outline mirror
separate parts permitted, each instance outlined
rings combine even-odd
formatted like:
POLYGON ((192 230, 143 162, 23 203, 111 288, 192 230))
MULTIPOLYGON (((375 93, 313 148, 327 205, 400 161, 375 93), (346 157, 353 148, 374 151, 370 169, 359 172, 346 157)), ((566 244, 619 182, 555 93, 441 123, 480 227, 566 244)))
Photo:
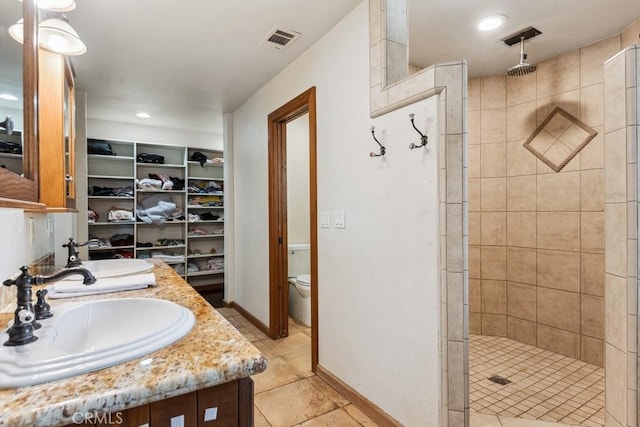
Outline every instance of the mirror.
MULTIPOLYGON (((22 140, 23 166, 21 175, 4 168, 0 168, 0 207, 11 207, 41 209, 45 206, 38 202, 38 171, 37 167, 38 161, 37 105, 38 97, 38 77, 37 66, 38 62, 37 37, 37 11, 36 0, 24 0, 22 4, 22 11, 24 34, 24 43, 22 47, 22 59, 16 58, 9 61, 2 57, 2 64, 12 63, 17 64, 22 63, 22 93, 23 103, 22 116, 22 140)), ((8 2, 3 8, 2 19, 10 19, 10 25, 16 22, 20 17, 20 13, 15 14, 10 18, 5 11, 12 10, 12 2, 8 2)), ((8 36, 7 43, 11 42, 20 45, 8 36)), ((3 38, 7 30, 3 28, 3 38)))
POLYGON ((67 58, 66 62, 65 73, 64 104, 63 103, 64 124, 64 138, 65 160, 65 175, 66 195, 68 202, 72 200, 75 201, 76 196, 75 173, 75 90, 73 70, 67 58))
POLYGON ((3 6, 3 12, 0 17, 0 122, 4 121, 8 116, 13 124, 13 131, 11 135, 0 123, 0 166, 19 175, 23 173, 22 150, 23 108, 22 102, 23 98, 22 79, 22 46, 9 36, 8 28, 19 20, 22 16, 22 4, 16 1, 12 1, 3 6))

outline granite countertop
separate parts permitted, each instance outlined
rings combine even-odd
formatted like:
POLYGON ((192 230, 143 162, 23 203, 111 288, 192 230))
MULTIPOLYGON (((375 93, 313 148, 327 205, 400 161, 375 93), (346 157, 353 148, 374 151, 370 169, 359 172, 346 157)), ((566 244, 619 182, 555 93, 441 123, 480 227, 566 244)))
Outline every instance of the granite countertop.
MULTIPOLYGON (((104 412, 114 412, 250 376, 266 370, 266 361, 257 349, 170 267, 160 261, 154 269, 158 286, 148 289, 57 300, 48 300, 55 315, 55 305, 76 301, 84 301, 111 298, 158 298, 172 301, 190 309, 196 317, 196 322, 192 330, 183 338, 170 346, 142 357, 109 368, 62 380, 16 389, 0 389, 0 425, 15 426, 53 426, 71 424, 73 413, 104 412)), ((0 324, 5 324, 12 318, 12 314, 0 314, 0 324)))

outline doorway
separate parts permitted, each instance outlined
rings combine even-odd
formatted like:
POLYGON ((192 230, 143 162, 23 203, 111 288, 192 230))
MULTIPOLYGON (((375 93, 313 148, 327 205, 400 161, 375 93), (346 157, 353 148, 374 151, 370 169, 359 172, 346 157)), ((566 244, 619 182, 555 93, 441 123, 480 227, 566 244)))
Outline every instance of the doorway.
POLYGON ((316 147, 316 104, 315 87, 312 87, 268 115, 268 155, 269 191, 269 336, 274 339, 288 336, 289 318, 288 249, 287 204, 287 124, 308 113, 309 148, 308 152, 309 170, 309 235, 311 295, 311 368, 315 373, 318 362, 318 273, 317 250, 317 180, 316 147))

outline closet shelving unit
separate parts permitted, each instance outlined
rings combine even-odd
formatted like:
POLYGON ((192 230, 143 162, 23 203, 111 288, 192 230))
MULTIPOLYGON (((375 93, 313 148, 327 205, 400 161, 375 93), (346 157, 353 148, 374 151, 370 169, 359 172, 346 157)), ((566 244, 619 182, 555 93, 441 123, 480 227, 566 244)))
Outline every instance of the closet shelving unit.
MULTIPOLYGON (((166 220, 162 224, 146 223, 136 217, 136 232, 135 236, 136 246, 136 258, 151 257, 160 253, 172 256, 181 256, 183 261, 173 262, 167 262, 184 277, 186 259, 185 254, 186 243, 184 226, 185 222, 183 219, 176 219, 166 220), (183 242, 178 244, 166 245, 158 244, 159 239, 169 239, 183 242), (149 247, 143 247, 140 243, 153 245, 149 247)), ((136 176, 138 180, 149 178, 149 174, 163 175, 184 180, 185 174, 185 147, 169 146, 141 143, 136 143, 136 176), (160 164, 152 163, 137 162, 138 156, 143 153, 156 154, 164 157, 164 163, 160 164)), ((148 197, 165 196, 174 203, 178 209, 184 213, 185 201, 185 192, 184 188, 180 190, 147 190, 135 188, 136 203, 148 197)))
MULTIPOLYGON (((104 238, 119 234, 126 234, 135 235, 135 226, 134 221, 108 221, 108 212, 112 207, 116 207, 131 210, 135 209, 135 196, 98 195, 98 188, 116 188, 131 187, 132 191, 135 187, 134 152, 134 146, 129 143, 111 142, 115 155, 109 155, 87 154, 88 186, 88 206, 98 214, 97 222, 88 224, 89 230, 89 236, 104 238)), ((89 247, 89 255, 91 259, 110 257, 120 254, 133 254, 136 246, 132 245, 89 247)))
POLYGON ((187 217, 189 222, 187 229, 188 237, 187 260, 191 265, 198 265, 199 271, 187 271, 188 282, 195 286, 209 291, 218 292, 224 290, 224 190, 223 163, 214 163, 212 159, 223 159, 223 153, 219 151, 187 148, 187 217), (195 152, 203 153, 210 161, 203 163, 192 160, 195 152), (197 203, 202 196, 206 198, 204 203, 197 203), (201 218, 203 214, 208 214, 206 219, 201 218), (202 188, 197 192, 193 191, 194 188, 202 188))
POLYGON ((88 206, 99 215, 99 220, 93 223, 87 221, 88 236, 106 239, 117 234, 133 235, 133 244, 124 246, 89 247, 89 255, 91 259, 111 257, 125 254, 138 258, 150 257, 159 253, 171 256, 182 256, 182 261, 165 261, 178 271, 180 275, 205 296, 211 295, 218 304, 221 300, 224 289, 224 194, 223 163, 205 163, 202 167, 199 162, 189 160, 194 152, 200 152, 210 159, 223 157, 222 151, 166 145, 117 141, 108 141, 116 155, 87 154, 88 188, 88 206), (165 221, 161 224, 143 222, 135 215, 137 202, 151 195, 167 195, 184 214, 184 219, 165 221), (137 188, 136 181, 148 177, 150 173, 184 179, 184 188, 179 190, 145 190, 137 188), (134 221, 108 221, 108 211, 113 207, 132 210, 134 214, 134 221), (129 186, 133 189, 133 196, 94 195, 99 188, 120 188, 129 186), (136 162, 140 152, 165 156, 163 164, 136 162), (197 197, 214 196, 219 197, 219 205, 213 206, 197 204, 197 197), (195 185, 217 189, 215 193, 196 192, 187 190, 195 185), (160 239, 174 240, 180 244, 158 245, 160 239), (210 213, 207 220, 199 217, 206 212, 210 213))

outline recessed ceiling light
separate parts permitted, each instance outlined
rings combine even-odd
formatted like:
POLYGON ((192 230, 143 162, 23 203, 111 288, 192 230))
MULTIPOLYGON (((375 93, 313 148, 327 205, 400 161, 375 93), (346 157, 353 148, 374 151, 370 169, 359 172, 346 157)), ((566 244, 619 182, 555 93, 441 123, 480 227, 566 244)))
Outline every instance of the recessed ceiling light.
POLYGON ((135 115, 140 118, 144 118, 146 119, 151 118, 151 114, 144 112, 140 112, 135 115))
POLYGON ((501 26, 507 19, 507 17, 503 15, 491 15, 481 19, 478 24, 478 28, 483 31, 489 31, 497 28, 501 26))
POLYGON ((1 95, 0 93, 0 99, 14 101, 18 100, 18 98, 12 95, 6 93, 2 93, 1 95))

